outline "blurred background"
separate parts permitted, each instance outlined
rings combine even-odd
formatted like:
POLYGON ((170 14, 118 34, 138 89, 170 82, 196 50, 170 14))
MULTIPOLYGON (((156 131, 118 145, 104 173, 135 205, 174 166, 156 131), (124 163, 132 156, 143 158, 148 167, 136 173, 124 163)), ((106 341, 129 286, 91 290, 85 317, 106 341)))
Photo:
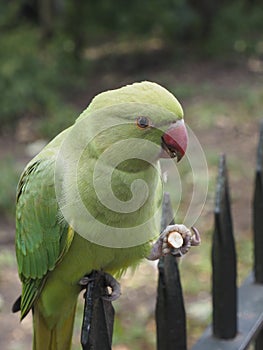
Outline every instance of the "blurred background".
MULTIPOLYGON (((189 346, 196 340, 211 319, 210 294, 210 245, 213 226, 213 206, 218 157, 222 152, 226 152, 229 170, 234 224, 238 252, 239 284, 251 268, 251 206, 257 141, 260 121, 263 117, 263 6, 260 0, 209 1, 179 0, 124 1, 118 0, 77 1, 69 0, 11 0, 0 2, 0 229, 0 348, 6 350, 29 349, 31 345, 31 319, 29 315, 20 325, 18 315, 10 312, 12 303, 20 292, 20 284, 17 276, 14 246, 15 225, 14 221, 16 185, 20 174, 27 162, 54 136, 73 122, 78 115, 98 92, 145 79, 154 81, 164 86, 177 96, 184 108, 187 123, 199 139, 206 156, 209 172, 209 190, 204 209, 196 224, 203 236, 202 246, 191 250, 181 263, 181 272, 188 318, 188 330, 189 346)), ((129 272, 121 279, 122 296, 115 304, 116 313, 113 350, 155 350, 155 331, 154 314, 157 273, 155 264, 145 262, 133 273, 129 272)), ((79 340, 83 304, 81 296, 73 341, 73 349, 80 349, 79 340)), ((187 187, 189 170, 185 160, 178 167, 187 187)), ((186 203, 191 199, 191 191, 184 191, 182 195, 186 203)), ((177 220, 187 209, 187 205, 182 204, 177 220)), ((173 191, 173 186, 168 184, 168 190, 173 191)))

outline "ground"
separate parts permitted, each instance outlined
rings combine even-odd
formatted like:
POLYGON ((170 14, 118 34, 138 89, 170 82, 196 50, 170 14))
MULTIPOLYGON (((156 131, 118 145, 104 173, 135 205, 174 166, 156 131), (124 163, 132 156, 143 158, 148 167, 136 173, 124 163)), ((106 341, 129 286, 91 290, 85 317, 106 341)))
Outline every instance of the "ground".
MULTIPOLYGON (((228 63, 190 62, 175 64, 171 67, 160 67, 138 74, 131 73, 121 74, 108 72, 89 79, 86 93, 74 98, 74 103, 81 109, 85 107, 92 96, 101 90, 119 86, 133 81, 146 79, 155 81, 171 89, 182 103, 185 111, 185 120, 198 138, 206 155, 209 173, 209 191, 203 211, 195 224, 202 233, 203 244, 198 248, 193 248, 180 265, 183 285, 185 291, 186 307, 189 323, 188 333, 190 346, 195 341, 209 321, 210 315, 210 247, 213 219, 214 193, 218 160, 221 153, 227 154, 235 233, 239 255, 239 283, 243 279, 251 268, 251 206, 253 195, 253 183, 256 160, 256 149, 258 140, 259 126, 263 108, 263 75, 259 64, 250 59, 246 61, 228 63)), ((145 262, 132 276, 131 272, 121 280, 123 294, 120 299, 114 304, 117 312, 114 350, 154 349, 155 339, 154 311, 156 294, 156 283, 157 277, 156 264, 145 262)), ((31 341, 31 315, 20 324, 18 314, 12 314, 10 310, 13 302, 20 293, 20 285, 16 271, 14 245, 14 219, 2 219, 0 226, 0 243, 1 247, 0 258, 0 327, 1 331, 0 348, 6 350, 29 349, 31 341)), ((27 144, 21 136, 24 131, 20 125, 12 137, 3 135, 0 142, 0 158, 10 154, 20 167, 30 159, 34 139, 27 144)), ((81 323, 81 306, 76 322, 76 333, 74 337, 74 349, 79 349, 79 330, 81 323)), ((182 195, 188 198, 189 192, 182 195)))

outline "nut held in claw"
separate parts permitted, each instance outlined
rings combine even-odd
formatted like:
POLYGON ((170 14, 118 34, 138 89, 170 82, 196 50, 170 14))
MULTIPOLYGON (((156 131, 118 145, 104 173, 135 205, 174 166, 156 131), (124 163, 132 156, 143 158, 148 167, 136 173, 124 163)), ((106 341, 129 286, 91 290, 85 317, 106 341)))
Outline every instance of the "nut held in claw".
POLYGON ((173 247, 174 248, 179 248, 183 245, 184 241, 182 236, 179 232, 175 231, 172 231, 169 235, 167 240, 169 245, 173 247))

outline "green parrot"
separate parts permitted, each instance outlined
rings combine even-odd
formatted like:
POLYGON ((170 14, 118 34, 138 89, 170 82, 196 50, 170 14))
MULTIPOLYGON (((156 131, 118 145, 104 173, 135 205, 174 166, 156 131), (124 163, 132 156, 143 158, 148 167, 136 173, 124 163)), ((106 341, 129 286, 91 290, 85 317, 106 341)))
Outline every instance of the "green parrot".
MULTIPOLYGON (((143 258, 156 259, 163 255, 171 253, 172 246, 168 244, 167 237, 176 227, 185 241, 179 253, 183 254, 198 241, 183 225, 169 226, 159 238, 160 210, 163 193, 159 165, 159 157, 177 157, 178 162, 186 152, 188 137, 183 118, 183 110, 177 99, 164 88, 155 83, 145 81, 102 93, 96 96, 72 126, 62 132, 56 137, 33 159, 29 162, 21 176, 17 189, 16 220, 16 251, 18 271, 22 284, 22 294, 13 307, 14 312, 21 310, 21 321, 32 308, 34 333, 33 342, 33 350, 65 350, 70 349, 77 298, 82 288, 82 279, 94 269, 119 277, 129 266, 136 266, 143 258)), ((120 291, 113 290, 112 300, 120 291)))

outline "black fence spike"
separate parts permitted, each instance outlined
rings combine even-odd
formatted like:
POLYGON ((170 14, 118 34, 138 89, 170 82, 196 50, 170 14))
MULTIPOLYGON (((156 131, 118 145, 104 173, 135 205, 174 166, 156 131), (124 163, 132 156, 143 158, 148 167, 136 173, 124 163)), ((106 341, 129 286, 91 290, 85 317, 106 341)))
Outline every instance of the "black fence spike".
MULTIPOLYGON (((162 350, 187 350, 186 329, 186 319, 182 288, 180 280, 180 275, 176 258, 172 255, 168 255, 159 259, 158 268, 159 272, 157 296, 156 311, 157 339, 157 349, 162 350)), ((167 225, 175 223, 170 219, 173 217, 171 203, 169 194, 165 193, 164 195, 162 212, 161 229, 162 231, 167 225)))
MULTIPOLYGON (((260 127, 259 139, 257 151, 256 169, 254 190, 253 207, 253 227, 254 249, 254 277, 256 283, 263 283, 263 226, 263 120, 260 127)), ((255 342, 255 350, 259 350, 263 348, 263 330, 262 328, 255 342)))
POLYGON ((256 170, 254 191, 253 208, 253 223, 254 245, 254 269, 255 281, 258 283, 263 283, 263 230, 263 122, 261 123, 260 132, 257 153, 256 170))
POLYGON ((114 309, 111 302, 102 298, 106 295, 105 276, 99 271, 94 271, 88 276, 91 281, 87 284, 86 291, 84 295, 85 301, 81 337, 82 350, 111 350, 112 339, 114 319, 114 309))
POLYGON ((216 194, 215 209, 215 225, 212 248, 212 288, 213 310, 213 335, 219 338, 226 339, 230 339, 235 337, 237 333, 237 291, 236 280, 237 276, 236 267, 236 255, 232 223, 227 171, 225 155, 222 155, 219 163, 219 170, 216 194))

